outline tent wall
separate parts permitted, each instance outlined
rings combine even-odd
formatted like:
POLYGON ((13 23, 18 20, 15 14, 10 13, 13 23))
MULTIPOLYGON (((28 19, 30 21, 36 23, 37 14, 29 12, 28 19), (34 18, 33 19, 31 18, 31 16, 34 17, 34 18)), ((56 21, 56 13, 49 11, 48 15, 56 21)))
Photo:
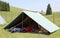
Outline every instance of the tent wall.
POLYGON ((19 15, 19 16, 8 25, 3 29, 9 29, 19 23, 23 20, 24 20, 27 15, 23 12, 19 15))

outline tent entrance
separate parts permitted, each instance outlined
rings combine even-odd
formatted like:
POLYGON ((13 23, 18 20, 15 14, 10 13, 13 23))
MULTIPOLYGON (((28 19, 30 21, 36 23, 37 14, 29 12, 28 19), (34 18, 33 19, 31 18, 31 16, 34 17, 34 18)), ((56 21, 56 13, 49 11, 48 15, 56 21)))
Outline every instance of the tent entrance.
POLYGON ((49 33, 47 30, 42 27, 40 26, 42 25, 39 25, 33 20, 27 16, 28 17, 25 17, 24 21, 23 18, 23 14, 22 17, 22 22, 18 23, 20 24, 15 25, 15 27, 26 28, 24 27, 29 27, 34 29, 33 33, 34 32, 40 32, 43 33, 41 32, 48 33, 49 33))
POLYGON ((26 27, 30 27, 36 29, 36 30, 39 29, 37 23, 35 23, 32 19, 27 16, 24 20, 23 20, 23 16, 22 19, 23 21, 18 24, 13 27, 19 27, 23 28, 26 27))

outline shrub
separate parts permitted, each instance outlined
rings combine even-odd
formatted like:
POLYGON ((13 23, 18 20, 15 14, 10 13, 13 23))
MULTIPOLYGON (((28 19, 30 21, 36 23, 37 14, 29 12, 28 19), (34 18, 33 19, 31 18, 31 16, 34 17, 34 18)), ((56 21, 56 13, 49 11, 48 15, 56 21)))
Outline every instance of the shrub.
POLYGON ((8 3, 1 1, 0 2, 0 11, 10 11, 10 8, 9 3, 8 3))
POLYGON ((46 12, 46 15, 51 15, 52 14, 52 10, 50 4, 48 4, 46 12))

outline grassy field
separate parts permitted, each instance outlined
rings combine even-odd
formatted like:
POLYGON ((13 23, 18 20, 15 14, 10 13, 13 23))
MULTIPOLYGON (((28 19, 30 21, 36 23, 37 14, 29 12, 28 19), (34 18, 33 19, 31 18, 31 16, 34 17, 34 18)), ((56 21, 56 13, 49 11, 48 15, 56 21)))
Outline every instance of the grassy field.
MULTIPOLYGON (((60 30, 57 31, 50 35, 41 34, 35 33, 11 33, 3 29, 6 25, 7 25, 14 19, 22 12, 22 9, 17 8, 13 7, 11 7, 11 11, 10 12, 6 12, 0 11, 0 15, 2 15, 5 19, 7 23, 8 24, 2 25, 0 27, 0 38, 60 38, 60 30)), ((58 13, 54 13, 54 23, 58 26, 60 27, 60 12, 56 12, 58 13)), ((53 15, 44 15, 44 16, 53 22, 53 15)))

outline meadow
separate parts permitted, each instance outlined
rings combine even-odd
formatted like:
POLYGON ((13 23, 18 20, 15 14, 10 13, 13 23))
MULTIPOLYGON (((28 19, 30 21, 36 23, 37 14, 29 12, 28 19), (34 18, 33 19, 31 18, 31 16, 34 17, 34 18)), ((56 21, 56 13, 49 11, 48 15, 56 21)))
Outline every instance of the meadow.
MULTIPOLYGON (((20 8, 10 7, 10 11, 8 12, 4 11, 0 11, 0 15, 2 15, 4 19, 5 19, 7 23, 3 25, 0 25, 0 38, 60 38, 60 30, 58 30, 55 32, 49 35, 42 34, 34 33, 21 33, 15 32, 17 33, 11 33, 3 29, 3 28, 9 24, 11 21, 12 23, 12 19, 13 20, 20 14, 22 13, 20 12, 24 11, 20 8)), ((43 14, 43 16, 44 16, 52 22, 56 24, 56 25, 60 27, 60 12, 56 12, 56 13, 51 14, 53 15, 47 15, 43 14)))

